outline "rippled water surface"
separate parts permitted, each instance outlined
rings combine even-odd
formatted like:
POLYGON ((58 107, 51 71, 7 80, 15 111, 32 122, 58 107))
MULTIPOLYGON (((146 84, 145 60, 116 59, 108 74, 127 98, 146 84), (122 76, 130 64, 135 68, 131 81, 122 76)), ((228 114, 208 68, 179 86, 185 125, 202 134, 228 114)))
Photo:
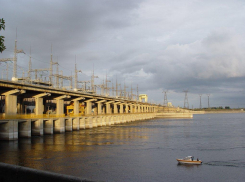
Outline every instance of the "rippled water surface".
POLYGON ((71 132, 67 132, 64 134, 46 135, 42 137, 33 137, 30 139, 21 139, 18 141, 0 141, 0 161, 7 163, 60 173, 76 176, 87 179, 93 180, 113 182, 164 181, 197 181, 201 182, 212 181, 218 182, 231 181, 245 181, 245 114, 216 114, 194 115, 194 119, 155 119, 104 127, 100 127, 91 129, 71 132), (190 155, 192 155, 204 161, 202 165, 178 165, 176 159, 184 157, 190 155))

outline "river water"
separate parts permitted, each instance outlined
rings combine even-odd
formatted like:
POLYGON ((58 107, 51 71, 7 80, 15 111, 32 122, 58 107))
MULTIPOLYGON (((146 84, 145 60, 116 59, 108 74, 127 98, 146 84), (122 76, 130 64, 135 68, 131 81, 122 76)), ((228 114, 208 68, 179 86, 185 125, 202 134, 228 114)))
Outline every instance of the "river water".
POLYGON ((19 139, 19 141, 0 141, 0 162, 8 163, 48 171, 76 176, 90 180, 114 182, 147 182, 151 181, 155 182, 166 181, 195 181, 202 182, 206 181, 225 182, 235 181, 240 182, 245 180, 245 114, 241 113, 237 114, 216 114, 194 115, 194 119, 156 119, 139 121, 117 125, 70 132, 64 134, 46 135, 42 137, 33 137, 30 139, 19 139), (203 165, 178 165, 175 158, 182 158, 189 155, 193 155, 203 161, 203 165))

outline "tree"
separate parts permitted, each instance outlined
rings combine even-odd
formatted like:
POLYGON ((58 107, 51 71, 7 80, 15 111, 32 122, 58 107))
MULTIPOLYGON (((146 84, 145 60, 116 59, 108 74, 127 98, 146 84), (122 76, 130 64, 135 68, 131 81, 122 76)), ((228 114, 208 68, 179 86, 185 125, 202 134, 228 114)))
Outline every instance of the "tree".
MULTIPOLYGON (((0 52, 2 53, 6 48, 4 45, 4 39, 5 37, 0 35, 0 52)), ((5 22, 3 18, 1 19, 0 20, 0 32, 2 29, 5 30, 5 22)))

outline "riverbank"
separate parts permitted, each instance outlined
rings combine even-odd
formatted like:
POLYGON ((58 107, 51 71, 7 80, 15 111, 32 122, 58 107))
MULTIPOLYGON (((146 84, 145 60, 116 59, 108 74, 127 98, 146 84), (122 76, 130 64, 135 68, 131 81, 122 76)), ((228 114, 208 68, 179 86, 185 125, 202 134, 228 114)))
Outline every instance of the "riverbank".
POLYGON ((220 110, 216 109, 214 110, 203 110, 205 114, 212 114, 227 113, 245 113, 245 111, 242 109, 218 109, 220 110))

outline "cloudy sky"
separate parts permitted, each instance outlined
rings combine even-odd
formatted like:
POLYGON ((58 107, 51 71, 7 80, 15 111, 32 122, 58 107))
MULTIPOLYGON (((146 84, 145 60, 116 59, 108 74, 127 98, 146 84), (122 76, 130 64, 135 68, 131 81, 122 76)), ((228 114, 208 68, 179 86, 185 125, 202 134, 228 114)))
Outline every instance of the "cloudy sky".
MULTIPOLYGON (((163 91, 168 90, 167 97, 175 106, 184 106, 184 90, 188 90, 189 107, 200 107, 200 98, 198 94, 202 94, 202 107, 207 107, 208 101, 206 94, 210 94, 210 106, 220 106, 245 107, 245 49, 245 0, 239 0, 122 0, 55 0, 51 1, 15 0, 0 0, 0 18, 4 18, 6 22, 6 29, 0 33, 5 36, 5 44, 7 48, 0 56, 0 58, 13 57, 14 43, 17 31, 18 49, 23 49, 26 54, 18 54, 18 77, 22 76, 23 71, 27 72, 31 46, 32 68, 49 68, 51 49, 51 43, 54 61, 59 61, 59 71, 63 70, 63 74, 69 76, 74 73, 75 60, 78 68, 83 71, 79 75, 79 80, 90 80, 94 64, 95 75, 100 76, 96 80, 96 84, 101 84, 107 73, 109 79, 115 84, 116 79, 123 85, 125 81, 129 91, 132 84, 135 90, 138 83, 140 93, 148 94, 150 102, 163 103, 164 97, 163 91)), ((6 63, 0 63, 1 78, 5 76, 6 63)), ((14 67, 9 63, 9 71, 14 67)))

